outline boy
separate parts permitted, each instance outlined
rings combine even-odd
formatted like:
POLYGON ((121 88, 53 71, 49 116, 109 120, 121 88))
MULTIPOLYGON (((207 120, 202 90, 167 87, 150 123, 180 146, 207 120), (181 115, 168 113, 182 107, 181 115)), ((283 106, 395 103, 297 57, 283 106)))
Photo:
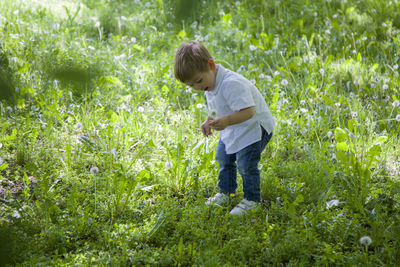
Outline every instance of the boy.
POLYGON ((191 41, 180 46, 175 54, 174 71, 177 79, 197 90, 205 92, 206 99, 210 110, 215 110, 215 117, 208 116, 201 128, 203 135, 208 136, 212 134, 212 130, 218 130, 220 138, 216 153, 216 160, 219 165, 219 193, 207 200, 206 204, 225 205, 228 201, 230 195, 234 195, 237 187, 237 166, 242 177, 243 182, 244 198, 229 214, 236 215, 243 215, 247 210, 256 208, 261 199, 260 192, 260 172, 257 168, 261 153, 272 136, 275 122, 262 95, 252 83, 242 76, 215 63, 207 49, 200 43, 196 41, 191 41))

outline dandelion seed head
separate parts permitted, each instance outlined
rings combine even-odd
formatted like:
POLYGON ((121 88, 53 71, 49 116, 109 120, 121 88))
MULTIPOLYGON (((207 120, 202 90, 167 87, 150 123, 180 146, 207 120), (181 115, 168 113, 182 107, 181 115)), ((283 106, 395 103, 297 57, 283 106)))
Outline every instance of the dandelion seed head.
POLYGON ((144 107, 140 106, 137 108, 138 113, 139 112, 144 112, 144 107))
POLYGON ((389 85, 385 84, 382 86, 383 90, 387 90, 388 88, 388 86, 389 85))
POLYGON ((365 246, 369 246, 372 242, 372 239, 368 236, 364 236, 362 237, 361 237, 359 241, 361 245, 365 246))
POLYGON ((93 174, 97 174, 99 171, 98 167, 94 166, 90 168, 90 173, 93 174))
POLYGON ((285 79, 284 78, 281 82, 281 85, 286 86, 288 85, 288 81, 285 79))
POLYGON ((198 109, 202 109, 204 106, 205 105, 200 103, 196 105, 197 110, 198 109))

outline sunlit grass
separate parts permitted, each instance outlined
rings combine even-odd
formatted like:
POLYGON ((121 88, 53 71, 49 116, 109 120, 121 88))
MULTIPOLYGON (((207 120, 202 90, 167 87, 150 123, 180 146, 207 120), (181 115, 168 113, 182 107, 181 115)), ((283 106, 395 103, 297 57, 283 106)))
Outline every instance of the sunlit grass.
MULTIPOLYGON (((0 245, 0 258, 9 259, 9 264, 38 265, 201 265, 206 266, 231 265, 394 265, 399 255, 399 165, 400 97, 398 85, 399 43, 398 1, 364 1, 204 1, 192 6, 184 5, 185 1, 103 1, 97 0, 67 1, 7 1, 0 2, 0 85, 9 91, 0 100, 0 238, 14 243, 10 253, 0 245), (218 62, 253 81, 264 95, 278 124, 260 164, 262 176, 262 207, 246 219, 234 221, 227 215, 230 209, 209 209, 204 204, 204 199, 216 192, 218 166, 214 159, 217 135, 205 139, 198 128, 208 112, 204 97, 176 81, 173 74, 173 55, 180 43, 192 39, 203 41, 218 62), (371 237, 372 243, 367 246, 359 243, 363 236, 371 237)), ((239 191, 229 207, 237 203, 243 195, 239 191)))

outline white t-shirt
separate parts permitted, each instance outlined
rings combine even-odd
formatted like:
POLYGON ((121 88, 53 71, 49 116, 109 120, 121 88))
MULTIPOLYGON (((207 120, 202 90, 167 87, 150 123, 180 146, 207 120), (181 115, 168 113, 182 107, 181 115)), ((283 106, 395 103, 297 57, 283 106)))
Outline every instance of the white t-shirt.
POLYGON ((225 116, 245 108, 254 107, 255 115, 248 120, 238 124, 232 125, 219 132, 220 137, 225 146, 227 154, 233 154, 252 144, 261 140, 261 126, 270 134, 273 130, 275 126, 275 122, 262 94, 259 91, 251 82, 239 74, 229 70, 218 64, 218 70, 214 90, 209 92, 205 92, 209 110, 215 110, 217 114, 216 118, 225 116))

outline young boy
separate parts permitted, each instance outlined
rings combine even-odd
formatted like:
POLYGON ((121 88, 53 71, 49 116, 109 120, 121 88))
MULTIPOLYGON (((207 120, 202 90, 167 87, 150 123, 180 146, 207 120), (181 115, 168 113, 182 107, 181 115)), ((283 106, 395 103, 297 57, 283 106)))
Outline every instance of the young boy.
POLYGON ((235 194, 237 186, 237 167, 242 177, 243 182, 244 198, 229 214, 236 215, 243 215, 247 210, 256 208, 260 200, 260 172, 258 168, 261 153, 272 136, 275 122, 262 95, 252 83, 242 76, 215 63, 207 49, 200 43, 196 41, 191 41, 180 46, 175 54, 174 71, 177 79, 197 90, 205 92, 206 99, 210 110, 216 111, 215 117, 208 116, 201 128, 203 135, 208 136, 212 134, 212 130, 218 130, 220 138, 216 153, 216 160, 219 165, 219 193, 207 200, 207 204, 223 205, 227 203, 230 195, 235 194))

